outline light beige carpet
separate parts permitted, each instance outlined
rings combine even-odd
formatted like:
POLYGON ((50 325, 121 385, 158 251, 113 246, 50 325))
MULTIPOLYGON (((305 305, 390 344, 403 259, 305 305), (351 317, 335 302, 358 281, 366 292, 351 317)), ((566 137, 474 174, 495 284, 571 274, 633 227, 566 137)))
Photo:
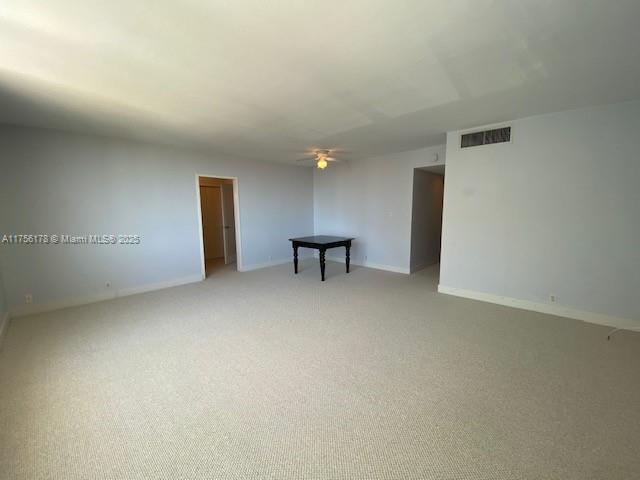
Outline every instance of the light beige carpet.
POLYGON ((309 259, 295 278, 290 264, 248 273, 220 272, 202 283, 14 320, 10 325, 0 356, 0 479, 350 479, 640 479, 640 334, 623 332, 607 343, 605 327, 437 294, 435 269, 408 276, 355 267, 349 276, 342 274, 343 265, 328 264, 328 280, 322 285, 316 263, 309 259))

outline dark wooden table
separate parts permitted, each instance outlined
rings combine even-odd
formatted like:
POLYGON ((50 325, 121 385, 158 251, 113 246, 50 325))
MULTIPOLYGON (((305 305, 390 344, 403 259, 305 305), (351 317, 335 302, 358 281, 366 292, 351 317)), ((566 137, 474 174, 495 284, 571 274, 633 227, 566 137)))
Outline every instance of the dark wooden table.
POLYGON ((322 281, 325 281, 325 254, 327 249, 338 247, 345 247, 346 255, 345 259, 346 269, 346 273, 349 273, 350 259, 350 249, 353 238, 321 235, 312 236, 289 239, 292 243, 294 254, 294 273, 298 274, 298 248, 303 247, 317 249, 319 250, 319 255, 322 281))

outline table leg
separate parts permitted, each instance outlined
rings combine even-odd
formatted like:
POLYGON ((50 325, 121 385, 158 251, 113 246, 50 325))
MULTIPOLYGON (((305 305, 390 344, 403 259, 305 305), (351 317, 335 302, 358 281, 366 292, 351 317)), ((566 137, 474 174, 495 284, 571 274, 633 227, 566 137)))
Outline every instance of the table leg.
POLYGON ((322 281, 325 281, 325 256, 326 250, 324 249, 320 249, 319 255, 321 272, 321 277, 322 281))
POLYGON ((351 245, 350 244, 346 244, 348 245, 345 245, 346 255, 345 259, 346 269, 346 273, 349 273, 350 263, 350 249, 351 245))
POLYGON ((298 246, 294 246, 293 248, 294 256, 294 273, 297 274, 298 272, 298 246))

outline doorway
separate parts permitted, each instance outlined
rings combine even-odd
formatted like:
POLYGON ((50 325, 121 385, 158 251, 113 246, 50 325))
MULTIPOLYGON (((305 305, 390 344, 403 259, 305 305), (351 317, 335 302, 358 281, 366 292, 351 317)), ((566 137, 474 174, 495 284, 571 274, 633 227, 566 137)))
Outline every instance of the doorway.
POLYGON ((411 232, 410 267, 411 273, 418 271, 430 266, 439 269, 441 246, 445 164, 435 166, 418 168, 414 169, 411 232))
POLYGON ((237 271, 237 246, 238 238, 236 230, 237 222, 237 193, 236 180, 232 178, 197 176, 199 200, 199 207, 201 231, 201 242, 203 266, 203 274, 207 278, 220 272, 232 269, 237 271))

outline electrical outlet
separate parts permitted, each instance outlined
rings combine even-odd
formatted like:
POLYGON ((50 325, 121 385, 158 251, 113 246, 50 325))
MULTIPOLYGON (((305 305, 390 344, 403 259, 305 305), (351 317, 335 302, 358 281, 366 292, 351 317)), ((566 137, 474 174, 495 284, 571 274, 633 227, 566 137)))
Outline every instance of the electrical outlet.
POLYGON ((550 302, 555 303, 557 299, 556 295, 554 294, 550 294, 549 297, 550 302))
POLYGON ((33 300, 32 294, 25 294, 25 304, 32 304, 33 300))
POLYGON ((273 259, 272 255, 271 257, 270 255, 268 258, 269 261, 272 261, 273 259))

